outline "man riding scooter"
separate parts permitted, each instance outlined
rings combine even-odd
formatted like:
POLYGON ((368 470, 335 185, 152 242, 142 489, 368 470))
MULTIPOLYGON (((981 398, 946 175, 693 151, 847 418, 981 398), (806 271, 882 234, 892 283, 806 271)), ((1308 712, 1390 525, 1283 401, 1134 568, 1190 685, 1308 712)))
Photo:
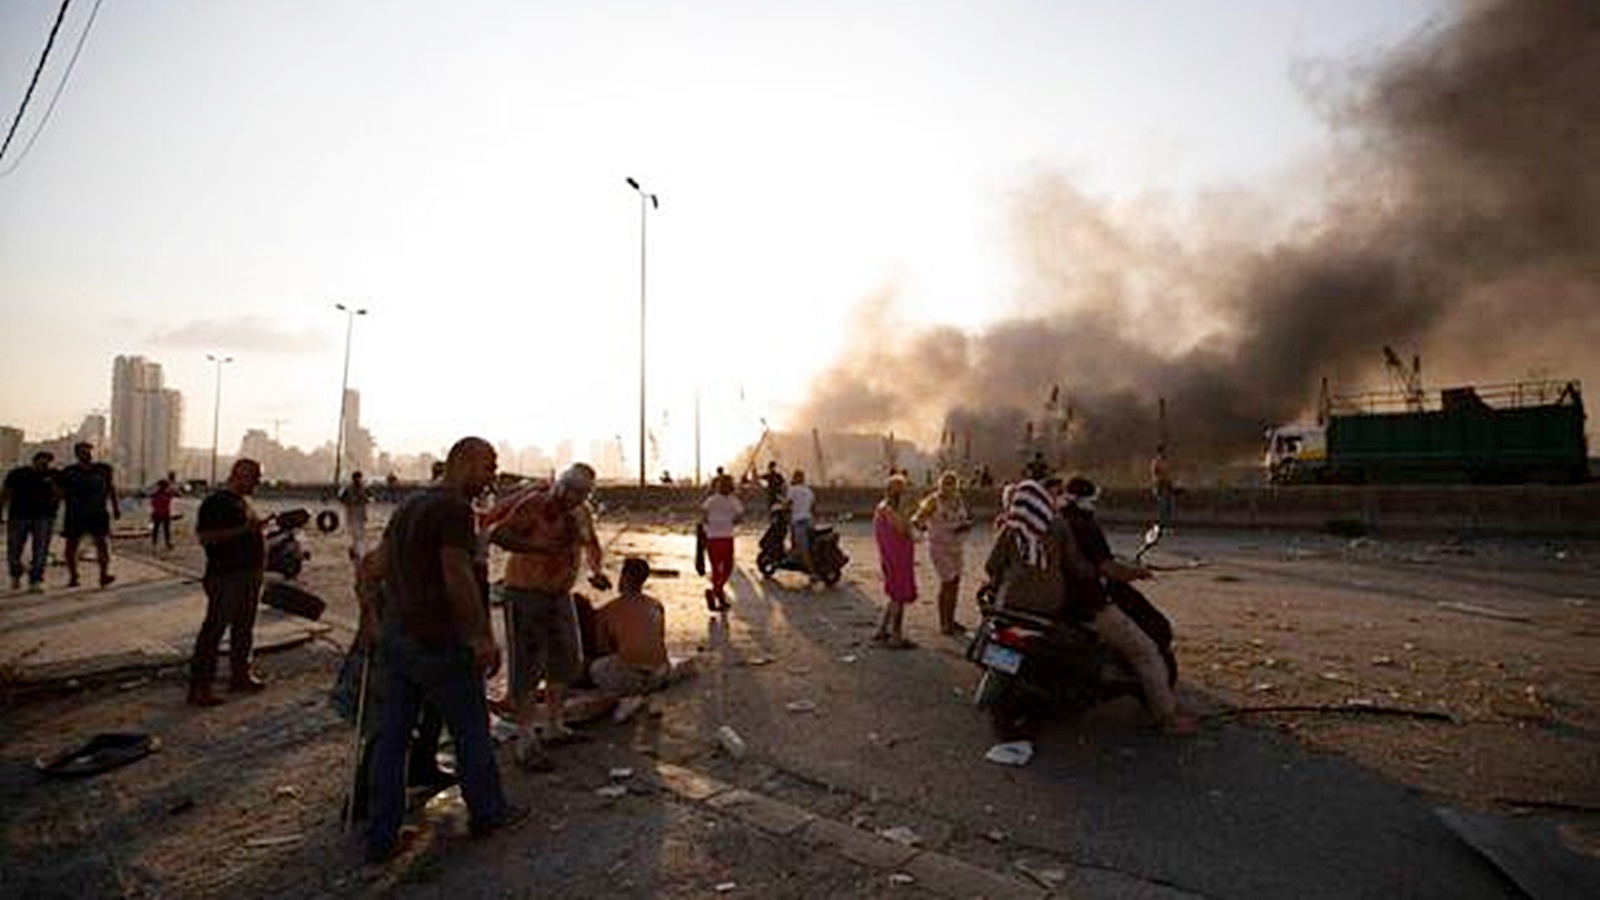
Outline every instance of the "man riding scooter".
POLYGON ((1162 730, 1175 735, 1193 735, 1198 728, 1194 716, 1179 712, 1173 686, 1176 680, 1175 660, 1152 637, 1152 632, 1165 635, 1163 643, 1170 644, 1171 624, 1140 594, 1131 588, 1131 582, 1152 578, 1152 571, 1141 564, 1116 560, 1094 513, 1100 489, 1087 477, 1075 476, 1064 484, 1061 513, 1081 554, 1093 565, 1105 586, 1107 601, 1095 614, 1091 624, 1097 635, 1127 661, 1140 680, 1146 705, 1162 730))
POLYGON ((831 527, 815 528, 813 517, 815 494, 805 482, 804 471, 796 469, 783 500, 772 507, 769 526, 761 538, 757 562, 758 570, 767 578, 780 569, 805 573, 811 585, 820 580, 829 587, 837 582, 848 559, 838 547, 838 536, 831 527), (793 542, 792 552, 786 552, 786 536, 793 542))

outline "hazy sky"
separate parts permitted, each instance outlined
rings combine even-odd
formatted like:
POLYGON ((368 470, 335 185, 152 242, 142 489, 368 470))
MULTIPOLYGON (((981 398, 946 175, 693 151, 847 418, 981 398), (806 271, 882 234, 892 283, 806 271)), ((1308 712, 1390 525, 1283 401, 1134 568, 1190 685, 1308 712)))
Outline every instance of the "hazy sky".
MULTIPOLYGON (((911 320, 973 327, 1015 310, 1017 278, 1006 227, 1018 193, 1042 172, 1065 174, 1095 196, 1174 195, 1277 178, 1318 154, 1328 137, 1295 80, 1305 64, 1370 60, 1449 14, 1447 0, 1051 0, 999 2, 330 2, 326 0, 105 0, 52 118, 19 164, 95 1, 75 0, 19 134, 0 166, 0 420, 41 438, 109 404, 112 356, 138 353, 159 361, 187 401, 184 444, 208 445, 214 380, 206 352, 234 355, 223 376, 222 447, 278 418, 285 443, 317 445, 335 434, 345 321, 335 301, 371 309, 356 325, 350 382, 363 393, 363 420, 387 450, 436 452, 465 432, 526 444, 622 436, 631 453, 637 442, 640 203, 626 176, 661 196, 648 231, 649 417, 672 469, 689 466, 694 387, 701 386, 707 467, 754 438, 759 415, 778 425, 845 339, 862 302, 890 291, 911 320)), ((0 2, 0 112, 9 126, 55 15, 58 0, 0 2)))

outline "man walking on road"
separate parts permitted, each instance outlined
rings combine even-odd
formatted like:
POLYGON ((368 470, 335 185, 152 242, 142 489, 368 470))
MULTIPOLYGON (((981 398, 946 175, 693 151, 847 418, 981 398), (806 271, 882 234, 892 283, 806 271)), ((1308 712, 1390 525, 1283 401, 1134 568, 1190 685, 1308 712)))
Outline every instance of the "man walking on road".
POLYGON ((339 495, 339 501, 345 510, 346 526, 351 539, 350 555, 352 560, 358 562, 366 553, 367 512, 370 496, 361 471, 352 473, 350 482, 339 495))
POLYGON ((207 598, 206 616, 195 641, 191 665, 188 704, 209 708, 223 702, 212 692, 222 634, 227 629, 230 640, 230 689, 237 692, 254 692, 266 686, 250 671, 253 629, 264 570, 265 546, 262 531, 270 520, 257 517, 248 499, 260 481, 261 469, 257 461, 243 457, 235 462, 224 485, 204 500, 197 515, 196 534, 206 554, 206 567, 202 582, 207 598))
POLYGON ((92 538, 96 547, 101 586, 105 587, 116 579, 109 571, 109 536, 112 519, 120 518, 120 506, 114 483, 114 471, 108 463, 93 461, 93 444, 81 442, 74 445, 75 463, 60 471, 58 478, 64 500, 65 512, 63 531, 69 576, 68 587, 79 586, 78 556, 81 538, 87 535, 92 538))
POLYGON ((30 465, 17 467, 8 472, 0 489, 0 508, 4 508, 7 519, 7 558, 12 590, 20 589, 23 572, 22 549, 31 539, 31 560, 27 570, 30 592, 42 591, 59 492, 51 466, 54 456, 46 450, 34 454, 30 465))
POLYGON ((481 836, 525 819, 528 808, 510 806, 504 795, 488 729, 485 679, 498 671, 501 659, 472 569, 477 540, 472 500, 491 484, 497 468, 494 447, 478 437, 458 441, 449 451, 443 482, 407 500, 391 517, 383 538, 388 599, 382 626, 383 651, 387 665, 382 717, 370 772, 370 818, 366 855, 369 862, 385 862, 397 852, 404 810, 407 743, 424 699, 441 711, 454 743, 462 794, 470 812, 472 834, 481 836))

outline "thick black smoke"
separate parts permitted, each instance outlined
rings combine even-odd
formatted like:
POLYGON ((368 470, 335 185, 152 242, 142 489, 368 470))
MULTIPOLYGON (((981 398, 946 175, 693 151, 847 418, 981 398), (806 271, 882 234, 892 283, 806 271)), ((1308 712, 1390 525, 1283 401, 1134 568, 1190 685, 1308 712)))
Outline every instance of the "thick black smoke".
POLYGON ((1369 72, 1349 69, 1311 93, 1333 127, 1339 154, 1314 183, 1283 192, 1200 197, 1187 215, 1096 204, 1063 179, 1045 175, 1022 192, 1016 211, 1019 258, 1030 285, 1020 304, 1030 312, 973 335, 946 328, 914 333, 890 327, 886 298, 868 304, 853 345, 817 384, 793 423, 798 427, 954 435, 951 455, 989 464, 1005 474, 1015 467, 1028 426, 1069 465, 1114 477, 1131 475, 1158 443, 1157 398, 1166 398, 1169 444, 1178 461, 1196 469, 1241 461, 1257 451, 1263 426, 1300 417, 1312 407, 1324 376, 1339 390, 1383 387, 1382 346, 1421 353, 1428 385, 1600 375, 1592 348, 1600 344, 1600 2, 1507 0, 1462 5, 1458 21, 1419 37, 1369 72), (1053 385, 1063 391, 1053 411, 1044 408, 1053 385))

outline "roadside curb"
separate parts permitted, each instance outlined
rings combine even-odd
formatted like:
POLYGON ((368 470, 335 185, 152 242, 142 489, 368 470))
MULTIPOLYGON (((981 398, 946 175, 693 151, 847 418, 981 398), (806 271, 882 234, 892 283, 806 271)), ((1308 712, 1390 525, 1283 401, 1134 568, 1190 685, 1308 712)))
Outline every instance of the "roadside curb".
POLYGON ((1053 895, 1047 890, 950 856, 883 838, 843 822, 819 816, 796 805, 738 787, 676 764, 656 761, 653 766, 661 787, 683 800, 739 820, 775 836, 797 840, 810 847, 835 852, 849 860, 891 875, 911 876, 916 886, 945 897, 1042 900, 1053 895))

